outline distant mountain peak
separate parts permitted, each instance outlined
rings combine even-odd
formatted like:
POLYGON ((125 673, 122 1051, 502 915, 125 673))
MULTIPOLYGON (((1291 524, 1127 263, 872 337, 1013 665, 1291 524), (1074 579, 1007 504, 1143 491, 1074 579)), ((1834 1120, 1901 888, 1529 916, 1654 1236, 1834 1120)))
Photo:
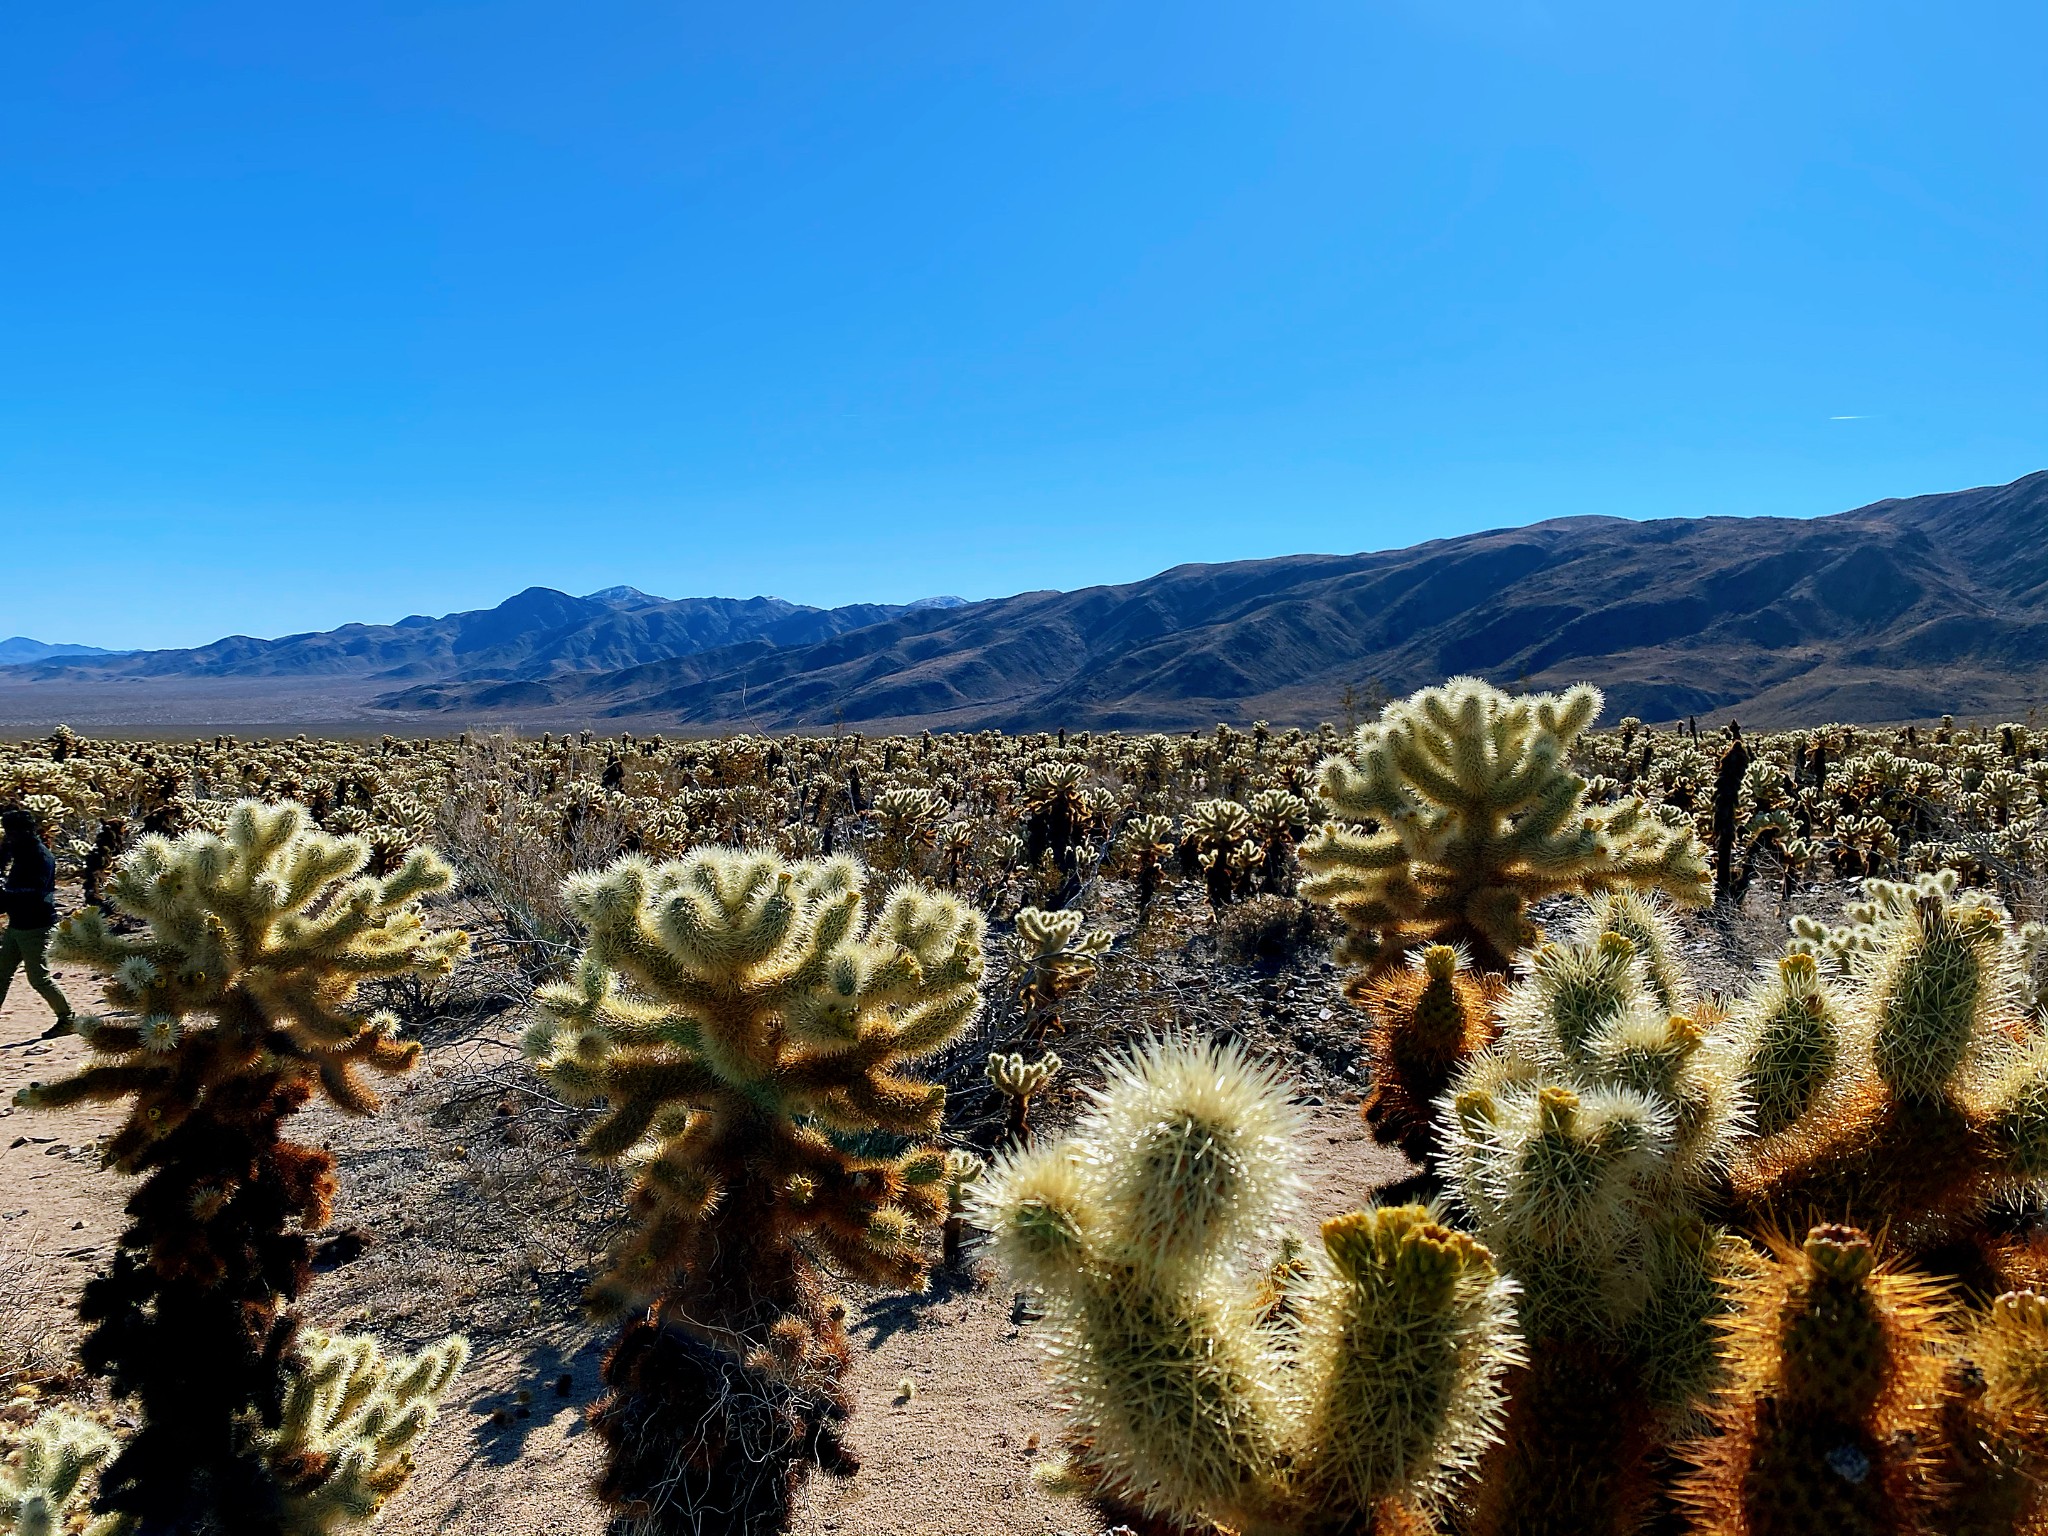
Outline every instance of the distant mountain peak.
POLYGON ((905 605, 906 611, 947 610, 968 606, 968 600, 957 596, 941 595, 917 599, 905 605))
POLYGON ((604 603, 614 606, 636 608, 655 606, 665 603, 669 600, 646 593, 630 585, 621 584, 604 588, 584 595, 584 600, 604 603))

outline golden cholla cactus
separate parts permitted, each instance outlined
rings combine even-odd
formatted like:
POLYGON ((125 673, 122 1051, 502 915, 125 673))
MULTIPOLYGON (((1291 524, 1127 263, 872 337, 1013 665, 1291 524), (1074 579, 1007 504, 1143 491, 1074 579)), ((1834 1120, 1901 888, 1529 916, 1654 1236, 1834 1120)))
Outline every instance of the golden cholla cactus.
POLYGON ((1873 1242, 1859 1229, 1825 1224, 1812 1229, 1802 1245, 1776 1241, 1772 1264, 1733 1283, 1736 1305, 1724 1323, 1734 1378, 1712 1413, 1715 1433, 1691 1448, 1699 1469, 1680 1490, 1703 1536, 1766 1536, 1775 1532, 1808 1531, 1870 1536, 1949 1529, 1928 1525, 1929 1478, 1940 1429, 1936 1406, 1953 1324, 1937 1286, 1880 1262, 1873 1242))
POLYGON ((1910 1252, 1980 1235, 1984 1213, 1999 1198, 2040 1189, 2048 1174, 2048 1033, 2031 1024, 2015 957, 2016 940, 2002 911, 1981 895, 1957 893, 1952 878, 1928 877, 1912 888, 1878 887, 1872 900, 1853 912, 1847 939, 1831 947, 1850 967, 1844 1010, 1853 1050, 1802 1114, 1774 1134, 1746 1147, 1734 1165, 1736 1196, 1749 1212, 1886 1221, 1892 1241, 1910 1252))
MULTIPOLYGON (((0 1536, 60 1536, 79 1527, 74 1505, 83 1489, 84 1480, 110 1457, 116 1445, 112 1435, 91 1419, 62 1406, 41 1413, 9 1451, 0 1447, 0 1536)), ((120 1536, 120 1521, 109 1517, 88 1526, 88 1536, 120 1536)))
POLYGON ((840 1310, 821 1291, 820 1264, 867 1284, 920 1287, 925 1277, 924 1237, 945 1218, 947 1155, 929 1141, 939 1127, 945 1090, 908 1074, 912 1064, 950 1042, 978 1011, 983 922, 949 895, 900 885, 867 920, 860 867, 846 859, 790 865, 769 854, 708 847, 663 866, 632 858, 567 883, 568 901, 590 936, 572 981, 544 988, 526 1050, 545 1079, 571 1102, 607 1105, 582 1150, 630 1172, 631 1224, 591 1291, 597 1309, 630 1318, 605 1368, 613 1392, 595 1419, 611 1453, 602 1493, 613 1505, 680 1522, 705 1497, 745 1514, 731 1528, 781 1518, 801 1464, 816 1460, 847 1403, 839 1381, 848 1357, 840 1310), (679 1474, 665 1424, 696 1446, 679 1474))
POLYGON ((1016 984, 1019 1004, 1024 1011, 1026 1033, 1038 1041, 1058 1025, 1060 1003, 1084 989, 1096 977, 1101 957, 1109 949, 1113 936, 1104 930, 1083 934, 1084 915, 1075 909, 1048 911, 1026 906, 1016 915, 1013 945, 1019 967, 1016 984))
POLYGON ((457 1335, 446 1338, 411 1357, 388 1360, 368 1335, 329 1335, 310 1330, 301 1334, 278 1426, 258 1436, 265 1458, 288 1472, 283 1527, 288 1536, 319 1536, 374 1521, 385 1502, 411 1479, 414 1449, 431 1425, 440 1402, 468 1359, 468 1342, 457 1335))
POLYGON ((1296 1191, 1298 1122, 1282 1082, 1231 1046, 1152 1042, 1111 1065, 1108 1083, 1069 1141, 1008 1154, 975 1192, 978 1215, 1012 1277, 1043 1292, 1054 1376, 1068 1399, 1077 1477, 1088 1488, 1189 1526, 1214 1522, 1250 1534, 1402 1529, 1451 1497, 1492 1436, 1499 1409, 1498 1376, 1515 1355, 1510 1296, 1485 1250, 1417 1206, 1352 1213, 1324 1224, 1321 1254, 1286 1248, 1284 1307, 1272 1305, 1273 1277, 1247 1253, 1279 1240, 1296 1191))
POLYGON ((1021 1141, 1030 1133, 1029 1109, 1032 1099, 1047 1086, 1061 1068, 1061 1060, 1055 1053, 1048 1053, 1035 1061, 1027 1061, 1021 1053, 997 1053, 989 1054, 985 1069, 988 1080, 1005 1097, 1008 1107, 1004 1141, 1014 1144, 1021 1141))
POLYGON ((1346 991, 1368 1017, 1365 1041, 1368 1091, 1361 1109, 1376 1142, 1399 1146, 1413 1162, 1435 1164, 1440 1146, 1436 1104, 1467 1060, 1491 1043, 1497 1030, 1494 1015, 1503 987, 1499 977, 1474 974, 1453 945, 1426 946, 1406 967, 1353 976, 1346 991))
POLYGON ((28 1107, 54 1108, 89 1100, 133 1099, 129 1116, 109 1147, 110 1159, 125 1171, 234 1078, 257 1078, 315 1089, 352 1114, 373 1113, 379 1101, 358 1073, 364 1066, 386 1074, 410 1069, 419 1046, 397 1038, 392 1015, 363 1012, 352 1001, 361 982, 379 977, 446 974, 468 947, 461 931, 426 932, 418 902, 448 889, 452 876, 437 855, 421 848, 383 879, 360 876, 369 852, 361 842, 312 830, 302 807, 243 802, 233 808, 224 838, 200 831, 177 840, 149 837, 122 860, 107 890, 116 907, 147 925, 142 933, 119 933, 90 908, 58 926, 51 956, 101 972, 108 1002, 140 1017, 133 1023, 87 1018, 77 1028, 98 1059, 68 1079, 32 1087, 19 1100, 28 1107))
POLYGON ((1742 1261, 1742 1246, 1706 1220, 1739 1125, 1732 1056, 1715 1014, 1675 1015, 1663 1010, 1637 947, 1596 913, 1584 938, 1537 948, 1497 1010, 1502 1023, 1498 1043, 1466 1064, 1444 1120, 1445 1158, 1455 1195, 1520 1291, 1517 1303, 1532 1358, 1509 1378, 1510 1407, 1501 1448, 1490 1462, 1473 1527, 1480 1533, 1631 1530, 1653 1499, 1656 1448, 1693 1415, 1717 1375, 1713 1319, 1722 1307, 1719 1279, 1742 1261))
POLYGON ((144 1177, 110 1269, 89 1286, 80 1310, 93 1325, 82 1352, 87 1367, 139 1402, 142 1425, 101 1476, 100 1506, 162 1530, 223 1528, 270 1536, 288 1531, 290 1498, 305 1469, 275 1465, 245 1430, 277 1399, 281 1372, 293 1369, 294 1302, 310 1279, 311 1233, 326 1221, 336 1185, 329 1153, 282 1140, 283 1123, 318 1092, 349 1113, 371 1113, 378 1101, 358 1071, 404 1072, 419 1054, 388 1014, 365 1012, 354 999, 364 979, 447 972, 467 945, 461 932, 427 932, 418 903, 451 883, 447 867, 430 851, 414 851, 384 878, 361 876, 368 849, 313 829, 302 807, 241 802, 224 816, 225 833, 148 838, 122 859, 108 889, 115 904, 145 927, 118 934, 93 910, 62 925, 52 951, 104 974, 107 1000, 139 1019, 81 1021, 80 1032, 96 1058, 70 1077, 25 1089, 17 1101, 35 1109, 126 1098, 130 1112, 107 1148, 110 1163, 144 1177))
POLYGON ((1359 727, 1350 752, 1324 761, 1319 792, 1332 819, 1299 849, 1305 897, 1329 905, 1347 924, 1349 958, 1366 965, 1391 965, 1407 950, 1430 941, 1464 943, 1480 969, 1497 972, 1537 936, 1526 908, 1546 895, 1657 888, 1678 902, 1704 904, 1709 885, 1703 850, 1690 829, 1665 823, 1633 796, 1595 807, 1586 802, 1586 784, 1568 765, 1571 748, 1601 708, 1599 691, 1583 684, 1564 693, 1511 697, 1481 680, 1462 676, 1388 707, 1379 723, 1359 727))
POLYGON ((1934 1526, 1948 1536, 2034 1536, 2048 1526, 2048 1297, 2031 1290, 2005 1293, 1970 1318, 1961 1349, 1943 1385, 1943 1464, 1937 1483, 1942 1492, 1934 1526))

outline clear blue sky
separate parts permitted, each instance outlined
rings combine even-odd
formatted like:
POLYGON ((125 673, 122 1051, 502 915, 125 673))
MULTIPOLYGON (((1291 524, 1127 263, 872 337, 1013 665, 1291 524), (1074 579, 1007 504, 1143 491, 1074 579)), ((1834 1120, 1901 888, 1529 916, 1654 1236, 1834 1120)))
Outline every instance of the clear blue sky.
POLYGON ((1183 561, 1378 547, 1562 514, 1824 513, 1881 497, 2002 481, 2048 464, 2048 10, 2037 1, 1721 0, 1709 5, 1497 0, 962 4, 256 3, 70 0, 9 8, 0 39, 0 634, 136 647, 482 606, 535 582, 580 591, 620 581, 671 595, 772 593, 821 604, 1125 581, 1183 561))

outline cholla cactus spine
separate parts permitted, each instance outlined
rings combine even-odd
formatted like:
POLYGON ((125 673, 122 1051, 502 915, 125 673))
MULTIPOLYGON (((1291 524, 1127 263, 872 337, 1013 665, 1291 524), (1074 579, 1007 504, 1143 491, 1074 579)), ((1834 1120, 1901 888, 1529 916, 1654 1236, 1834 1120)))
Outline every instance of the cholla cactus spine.
POLYGON ((1847 1532, 1916 1531, 1927 1510, 1927 1470, 1939 1433, 1933 1410, 1951 1325, 1942 1297, 1928 1281, 1880 1263, 1872 1241, 1856 1228, 1820 1225, 1799 1246, 1777 1241, 1774 1264, 1734 1283, 1737 1304, 1724 1323, 1735 1379, 1711 1415, 1718 1433, 1693 1448, 1700 1469, 1681 1489, 1705 1530, 1736 1532, 1806 1529, 1847 1532))

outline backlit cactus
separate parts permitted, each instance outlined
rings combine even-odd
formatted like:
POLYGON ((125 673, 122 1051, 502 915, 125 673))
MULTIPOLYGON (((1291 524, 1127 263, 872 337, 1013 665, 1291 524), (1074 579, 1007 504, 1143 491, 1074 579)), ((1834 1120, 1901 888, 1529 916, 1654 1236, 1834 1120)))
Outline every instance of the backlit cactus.
POLYGON ((2048 1296, 2029 1291, 2004 1293, 1972 1319, 1943 1384, 1943 1463, 1935 1480, 1940 1493, 1934 1525, 1948 1536, 2033 1536, 2048 1525, 2048 1296))
POLYGON ((1862 1536, 1954 1529, 1930 1524, 1930 1480, 1941 1430, 1937 1411, 1951 1324, 1938 1288, 1920 1277, 1881 1262, 1870 1238, 1854 1227, 1816 1226, 1801 1245, 1778 1243, 1773 1262, 1732 1285, 1737 1304, 1724 1323, 1733 1379, 1711 1414, 1714 1432, 1688 1449, 1699 1468, 1680 1488, 1700 1536, 1758 1536, 1807 1531, 1862 1536))
POLYGON ((1735 1193, 1744 1209, 1801 1218, 1810 1214, 1888 1222, 1891 1239, 1911 1252, 1974 1235, 1993 1201, 2035 1188, 2048 1176, 2048 1037, 2028 1019, 2004 914, 1986 900, 1955 895, 1953 881, 1928 878, 1907 896, 1883 886, 1831 949, 1850 967, 1846 1010, 1855 1050, 1802 1115, 1776 1134, 1745 1147, 1734 1166, 1735 1193))
POLYGON ((844 1465, 833 1424, 846 1413, 843 1314, 823 1293, 820 1266, 868 1284, 921 1288, 926 1272, 924 1241, 946 1216, 947 1155, 928 1141, 938 1129, 945 1093, 906 1070, 953 1039, 978 1011, 983 930, 980 918, 946 894, 900 885, 866 921, 860 868, 847 859, 787 866, 772 855, 713 848, 661 866, 631 858, 568 883, 568 901, 590 936, 572 981, 544 988, 525 1050, 548 1082, 573 1103, 605 1102, 607 1112, 584 1138, 584 1155, 628 1169, 633 1221, 590 1294, 598 1313, 628 1317, 605 1368, 612 1394, 593 1414, 611 1455, 600 1495, 652 1531, 689 1530, 706 1507, 725 1511, 733 1531, 776 1529, 808 1464, 844 1465), (859 1150, 879 1134, 908 1141, 903 1151, 859 1150))
POLYGON ((1711 1321, 1722 1305, 1719 1281, 1742 1262, 1740 1244, 1712 1225, 1705 1213, 1739 1123, 1730 1052, 1713 1015, 1673 1015, 1663 1010, 1635 944, 1608 925, 1611 911, 1592 912, 1581 939, 1539 948, 1500 1005, 1500 1039, 1466 1066, 1444 1111, 1444 1164, 1459 1202, 1520 1292, 1517 1305, 1531 1360, 1508 1379, 1510 1403, 1501 1446, 1488 1461, 1473 1528, 1487 1535, 1633 1530, 1654 1497, 1653 1454, 1686 1424, 1717 1376, 1711 1321))
POLYGON ((1498 971, 1537 937, 1526 908, 1547 895, 1632 888, 1657 889, 1688 905, 1705 903, 1709 882, 1702 848, 1689 829, 1667 825, 1634 798, 1594 807, 1566 759, 1602 704, 1598 690, 1582 684, 1561 695, 1510 696, 1477 679, 1461 677, 1388 707, 1378 723, 1360 727, 1350 751, 1322 764, 1319 794, 1332 819, 1300 848, 1304 896, 1332 907, 1349 928, 1347 955, 1355 963, 1385 967, 1422 943, 1451 942, 1467 946, 1480 970, 1498 971))
POLYGON ((1355 975, 1346 991, 1367 1015, 1366 1074, 1369 1087, 1361 1110, 1376 1141, 1400 1147, 1410 1159, 1420 1164, 1434 1164, 1438 1154, 1436 1101, 1445 1093, 1462 1064, 1492 1041, 1495 1031, 1493 1013, 1502 990, 1499 978, 1472 974, 1452 945, 1431 945, 1403 969, 1355 975))
POLYGON ((1118 1062, 1071 1140, 1011 1154, 993 1169, 976 1197, 981 1219, 1013 1277, 1044 1292, 1053 1374, 1070 1403, 1076 1469, 1096 1492, 1181 1522, 1216 1522, 1247 1533, 1402 1529, 1446 1497, 1488 1444, 1499 1409, 1498 1377, 1515 1355, 1509 1292, 1484 1250, 1417 1207, 1353 1213, 1325 1224, 1320 1255, 1294 1254, 1283 1308, 1246 1253, 1278 1240, 1295 1195, 1296 1120, 1281 1083, 1230 1046, 1153 1042, 1118 1062))
POLYGON ((143 1179, 110 1269, 86 1287, 80 1314, 91 1327, 82 1360, 120 1396, 136 1399, 142 1423, 101 1476, 98 1508, 134 1518, 145 1531, 229 1528, 260 1536, 289 1530, 291 1483, 248 1431, 278 1394, 280 1373, 292 1369, 297 1318, 288 1310, 310 1278, 311 1232, 326 1222, 336 1185, 328 1152, 283 1141, 282 1124, 318 1092, 347 1113, 370 1114, 379 1101, 358 1072, 403 1073, 417 1060, 418 1044, 398 1038, 394 1018, 357 1007, 356 988, 369 978, 444 975, 467 946, 464 933, 426 931, 418 902, 450 885, 449 869, 430 851, 415 851, 383 878, 363 876, 367 847, 313 830, 302 807, 242 801, 224 816, 224 836, 148 837, 122 860, 108 888, 114 904, 143 927, 118 933, 93 909, 60 926, 52 953, 103 974, 107 1001, 139 1018, 79 1022, 95 1060, 70 1077, 24 1089, 16 1102, 40 1110, 90 1101, 130 1101, 126 1118, 107 1146, 108 1162, 143 1179))

